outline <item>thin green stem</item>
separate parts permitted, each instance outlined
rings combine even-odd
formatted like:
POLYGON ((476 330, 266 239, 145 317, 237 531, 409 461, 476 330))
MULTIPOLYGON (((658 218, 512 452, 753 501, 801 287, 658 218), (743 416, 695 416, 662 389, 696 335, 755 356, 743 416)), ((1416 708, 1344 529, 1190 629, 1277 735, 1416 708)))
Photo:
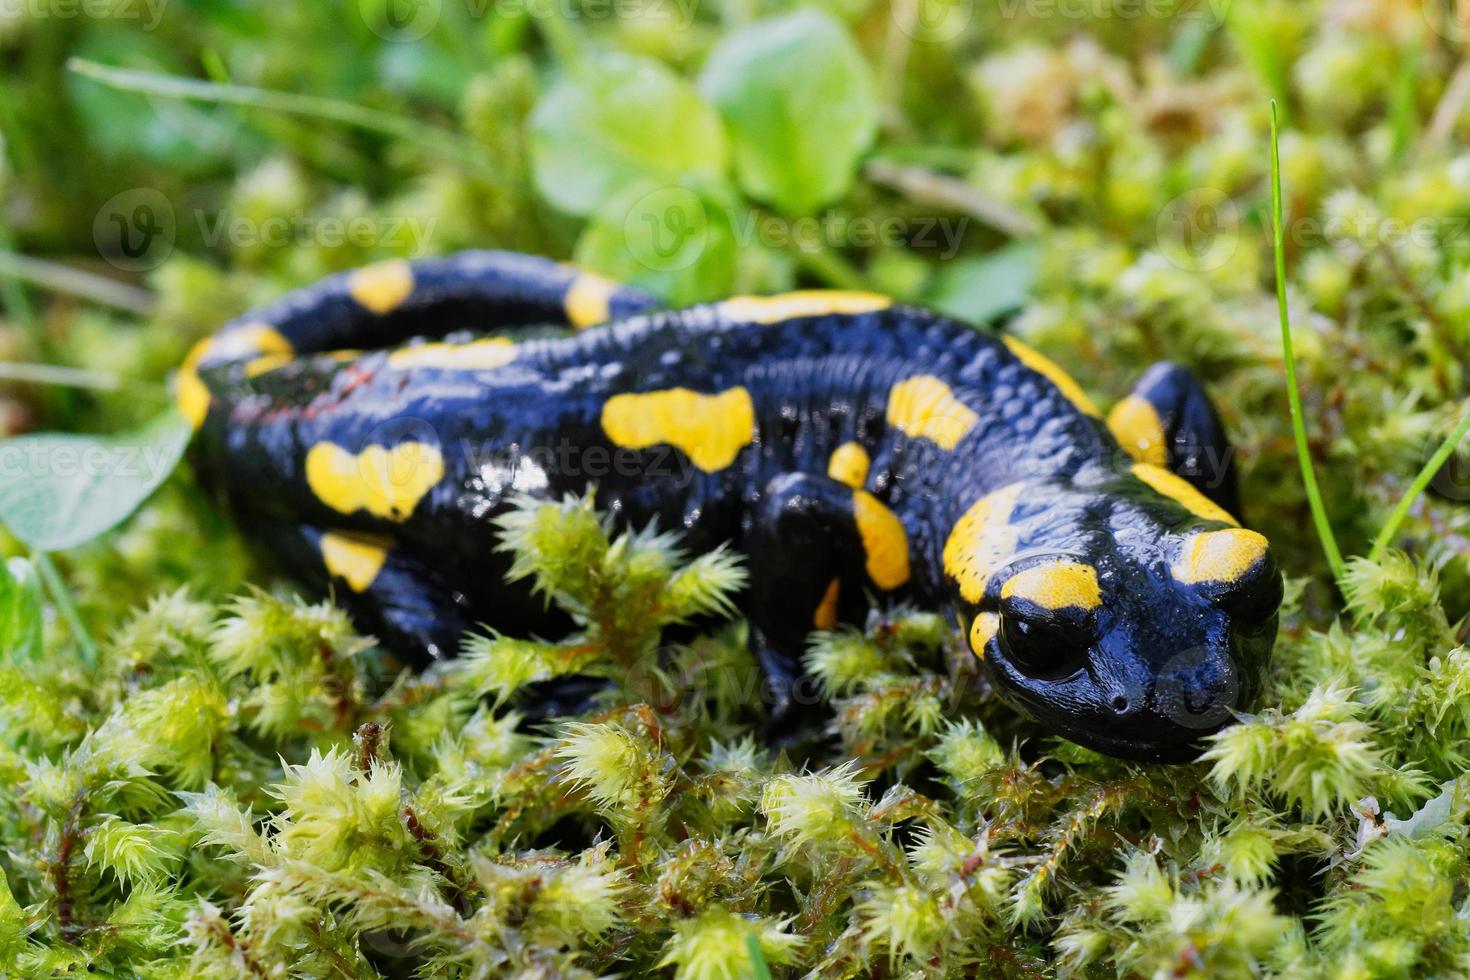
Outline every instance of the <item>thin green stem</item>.
POLYGON ((156 304, 153 295, 148 291, 115 280, 61 264, 31 257, 0 248, 0 273, 7 281, 28 283, 51 291, 69 295, 145 317, 150 315, 156 304))
POLYGON ((67 62, 67 69, 116 89, 175 99, 234 105, 288 114, 316 117, 392 137, 422 147, 487 176, 495 175, 479 148, 451 133, 425 126, 421 121, 331 98, 304 95, 229 83, 225 84, 158 73, 118 68, 75 57, 67 62))
POLYGON ((1284 249, 1284 230, 1277 114, 1277 104, 1274 98, 1271 102, 1271 180, 1273 240, 1278 307, 1293 435, 1305 490, 1314 523, 1328 564, 1335 579, 1340 583, 1344 578, 1345 565, 1329 521, 1315 474, 1307 440, 1293 348, 1287 300, 1284 249))
POLYGON ((771 980, 771 976, 758 935, 754 930, 746 933, 746 943, 753 974, 756 980, 771 980))
MULTIPOLYGON (((8 271, 0 268, 0 297, 3 301, 4 308, 13 319, 22 325, 33 345, 39 349, 41 328, 21 278, 14 270, 8 271)), ((13 235, 0 213, 0 250, 9 253, 13 246, 13 235)))
POLYGON ((1423 493, 1436 474, 1470 430, 1470 412, 1467 412, 1451 433, 1445 439, 1412 481, 1407 491, 1397 504, 1374 541, 1368 557, 1375 562, 1392 542, 1399 528, 1415 502, 1423 493))
POLYGON ((121 377, 115 374, 48 364, 0 361, 0 381, 52 385, 101 391, 116 391, 124 385, 121 377))
POLYGON ((97 665, 97 647, 85 625, 69 589, 46 553, 34 550, 31 559, 57 608, 67 623, 77 644, 84 666, 90 669, 97 665))
POLYGON ((1421 50, 1419 44, 1414 44, 1403 58, 1394 85, 1390 102, 1390 116, 1393 139, 1390 158, 1395 161, 1400 160, 1413 139, 1416 122, 1416 99, 1421 59, 1421 50))

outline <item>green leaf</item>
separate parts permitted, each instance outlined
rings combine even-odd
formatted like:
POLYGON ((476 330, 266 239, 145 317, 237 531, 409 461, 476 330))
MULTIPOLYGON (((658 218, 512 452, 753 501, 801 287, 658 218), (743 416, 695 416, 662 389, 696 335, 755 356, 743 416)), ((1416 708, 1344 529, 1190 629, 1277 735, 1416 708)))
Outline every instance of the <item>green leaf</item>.
POLYGON ((640 183, 631 186, 600 208, 579 239, 575 252, 576 264, 657 294, 675 307, 727 296, 734 284, 738 247, 728 204, 719 196, 700 193, 683 186, 640 183))
POLYGON ((700 99, 692 86, 657 61, 621 55, 606 55, 580 68, 554 86, 538 102, 530 117, 533 176, 538 191, 555 206, 574 215, 588 215, 627 186, 644 179, 671 185, 688 178, 720 179, 727 166, 727 143, 718 115, 700 99))
POLYGON ((951 316, 978 324, 985 324, 999 315, 1021 307, 1029 298, 1035 283, 1038 249, 1030 243, 1014 243, 992 253, 956 260, 944 266, 937 277, 928 305, 951 316))
POLYGON ((859 159, 873 141, 878 115, 875 83, 869 66, 845 29, 826 13, 810 8, 762 21, 726 36, 712 53, 700 79, 700 90, 720 109, 730 130, 737 179, 745 192, 792 215, 809 214, 846 193, 853 182, 859 159))
POLYGON ((39 660, 42 654, 42 625, 43 607, 40 580, 31 564, 23 558, 13 558, 0 565, 0 658, 12 662, 39 660))
POLYGON ((112 436, 96 436, 64 433, 36 433, 0 442, 0 521, 18 538, 39 552, 64 550, 93 539, 121 523, 163 482, 180 460, 192 431, 184 416, 171 410, 136 431, 112 436))

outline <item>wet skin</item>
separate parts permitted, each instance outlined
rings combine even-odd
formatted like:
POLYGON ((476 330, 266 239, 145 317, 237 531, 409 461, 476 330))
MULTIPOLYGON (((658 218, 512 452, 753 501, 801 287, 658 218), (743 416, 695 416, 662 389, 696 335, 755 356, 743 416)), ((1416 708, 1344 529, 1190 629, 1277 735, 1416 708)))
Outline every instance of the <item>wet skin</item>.
POLYGON ((513 633, 547 626, 542 600, 502 581, 508 565, 492 522, 519 493, 552 500, 595 487, 597 503, 625 525, 677 528, 694 552, 730 543, 747 554, 752 581, 743 603, 779 714, 792 712, 809 630, 860 620, 870 597, 951 608, 1005 696, 1060 735, 1112 755, 1162 762, 1193 758, 1202 738, 1253 702, 1273 642, 1282 582, 1264 537, 1236 525, 1234 471, 1218 420, 1195 379, 1175 366, 1156 366, 1105 421, 1072 380, 1030 348, 939 315, 860 293, 800 293, 657 313, 644 295, 545 261, 502 253, 472 253, 413 266, 394 262, 333 279, 241 318, 193 352, 180 377, 180 403, 200 426, 200 468, 225 495, 243 527, 300 580, 333 590, 361 625, 411 661, 452 655, 462 634, 481 622, 513 633), (588 328, 550 336, 541 326, 588 328))

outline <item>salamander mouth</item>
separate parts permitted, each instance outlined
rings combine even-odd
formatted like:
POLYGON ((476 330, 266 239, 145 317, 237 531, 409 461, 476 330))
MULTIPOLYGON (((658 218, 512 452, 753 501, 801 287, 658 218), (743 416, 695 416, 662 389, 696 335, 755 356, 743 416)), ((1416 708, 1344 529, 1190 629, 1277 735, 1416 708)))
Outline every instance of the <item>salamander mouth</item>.
MULTIPOLYGON (((1109 717, 1105 710, 1091 711, 1081 707, 1089 701, 1085 668, 1066 680, 1049 682, 1050 691, 1037 690, 1032 681, 998 658, 990 662, 1000 693, 1009 703, 1038 721, 1052 733, 1087 748, 1115 758, 1155 764, 1182 764, 1196 761, 1207 746, 1208 737, 1233 722, 1239 704, 1250 699, 1238 697, 1246 692, 1235 690, 1229 700, 1220 704, 1192 705, 1180 716, 1154 711, 1133 712, 1127 717, 1109 717)), ((1128 706, 1114 702, 1113 708, 1123 712, 1128 706)))
POLYGON ((1055 729, 1057 734, 1079 745, 1112 757, 1135 762, 1172 765, 1192 763, 1197 760, 1206 747, 1205 738, 1213 732, 1206 731, 1183 733, 1176 739, 1148 740, 1126 735, 1115 736, 1049 720, 1048 725, 1055 729))

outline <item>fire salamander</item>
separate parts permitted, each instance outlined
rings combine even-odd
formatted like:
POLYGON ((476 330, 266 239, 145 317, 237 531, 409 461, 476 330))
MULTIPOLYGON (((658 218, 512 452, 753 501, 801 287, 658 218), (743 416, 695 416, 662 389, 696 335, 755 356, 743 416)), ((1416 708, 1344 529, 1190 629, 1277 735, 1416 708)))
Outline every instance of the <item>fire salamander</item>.
POLYGON ((509 565, 492 522, 517 493, 552 499, 596 487, 597 502, 625 525, 674 528, 695 552, 731 542, 747 556, 752 580, 743 602, 778 715, 792 712, 807 632, 859 620, 873 597, 951 608, 1003 694, 1063 737, 1121 758, 1181 761, 1259 692, 1283 589, 1266 539, 1236 521, 1235 473, 1217 416, 1194 377, 1172 365, 1157 365, 1105 419, 1075 381, 1030 346, 942 316, 861 292, 798 292, 661 312, 647 295, 538 257, 478 251, 413 264, 396 260, 328 279, 235 321, 191 352, 178 377, 179 404, 200 429, 201 471, 223 489, 242 526, 296 577, 336 591, 360 625, 410 660, 449 656, 473 624, 532 632, 545 628, 543 601, 502 580, 509 565))

